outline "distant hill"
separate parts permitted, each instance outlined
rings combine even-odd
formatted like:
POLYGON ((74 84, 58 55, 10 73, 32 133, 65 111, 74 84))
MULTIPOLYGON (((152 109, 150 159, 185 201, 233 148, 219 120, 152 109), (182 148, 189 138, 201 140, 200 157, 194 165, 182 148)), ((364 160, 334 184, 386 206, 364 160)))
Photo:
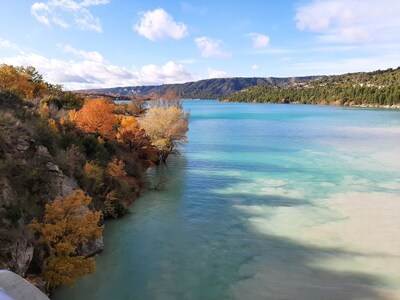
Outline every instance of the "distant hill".
POLYGON ((339 75, 327 76, 306 82, 275 86, 262 84, 222 97, 221 101, 240 102, 283 103, 323 104, 351 106, 392 107, 400 108, 400 67, 396 69, 379 70, 372 72, 366 72, 350 73, 339 75))
POLYGON ((278 86, 297 83, 302 83, 321 78, 324 76, 305 76, 303 77, 291 77, 283 78, 271 77, 263 78, 259 77, 251 78, 241 78, 243 77, 209 79, 179 84, 170 84, 146 86, 141 86, 119 87, 102 89, 80 90, 79 93, 100 94, 109 94, 126 96, 131 97, 148 97, 152 98, 157 97, 172 93, 182 99, 215 99, 223 97, 255 85, 269 85, 278 86))

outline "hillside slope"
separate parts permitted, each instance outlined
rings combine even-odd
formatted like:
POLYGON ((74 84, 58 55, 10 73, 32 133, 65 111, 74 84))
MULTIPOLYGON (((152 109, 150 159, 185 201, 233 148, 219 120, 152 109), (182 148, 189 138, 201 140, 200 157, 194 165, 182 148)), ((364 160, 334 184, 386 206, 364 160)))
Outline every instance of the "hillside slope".
POLYGON ((293 103, 343 105, 386 106, 400 106, 400 67, 396 69, 379 70, 372 72, 367 72, 351 73, 340 75, 328 76, 308 82, 300 83, 292 83, 287 85, 275 86, 260 84, 227 96, 221 97, 221 101, 244 102, 293 103))
POLYGON ((252 86, 263 84, 266 85, 282 85, 307 82, 322 77, 320 76, 306 76, 300 77, 277 78, 273 77, 263 78, 243 78, 239 77, 233 78, 222 78, 201 80, 199 81, 180 84, 170 84, 147 86, 116 87, 114 88, 100 89, 84 90, 78 92, 85 93, 93 93, 116 94, 135 97, 161 97, 166 94, 171 93, 182 99, 216 99, 234 93, 252 86))

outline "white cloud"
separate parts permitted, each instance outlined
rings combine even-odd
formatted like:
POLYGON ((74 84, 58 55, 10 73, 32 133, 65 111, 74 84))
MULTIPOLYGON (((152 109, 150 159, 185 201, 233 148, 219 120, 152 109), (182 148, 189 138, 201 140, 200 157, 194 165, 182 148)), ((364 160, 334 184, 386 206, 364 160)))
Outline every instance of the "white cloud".
POLYGON ((249 37, 252 39, 254 49, 255 48, 264 48, 269 46, 270 39, 267 35, 256 33, 249 33, 248 36, 249 37))
POLYGON ((104 60, 103 56, 98 52, 96 51, 88 51, 80 50, 76 49, 69 45, 57 45, 65 52, 70 53, 78 57, 88 60, 98 62, 103 62, 104 60))
POLYGON ((251 67, 252 70, 259 70, 260 68, 261 67, 256 64, 253 64, 251 67))
POLYGON ((208 37, 199 37, 194 40, 196 41, 195 42, 197 47, 200 51, 201 52, 201 56, 206 57, 219 57, 223 58, 230 57, 233 55, 231 53, 227 52, 222 49, 224 43, 220 40, 213 39, 208 37))
POLYGON ((50 0, 46 2, 35 2, 31 7, 31 14, 41 23, 48 26, 55 24, 64 28, 68 28, 74 25, 83 30, 90 30, 99 32, 103 32, 99 18, 93 16, 87 7, 108 4, 110 0, 84 0, 80 2, 71 0, 50 0))
POLYGON ((390 68, 400 66, 400 56, 399 52, 388 54, 384 54, 374 57, 357 57, 332 60, 326 60, 310 61, 293 64, 291 68, 292 69, 291 74, 295 74, 310 75, 320 75, 341 74, 351 72, 364 72, 390 68))
MULTIPOLYGON (((10 64, 18 66, 27 66, 31 65, 38 69, 48 82, 62 84, 68 89, 83 89, 122 86, 143 85, 150 85, 170 83, 181 83, 193 80, 192 75, 180 64, 170 61, 160 66, 152 64, 142 66, 139 70, 129 70, 120 66, 113 65, 106 62, 101 54, 96 51, 85 51, 76 49, 68 45, 59 47, 63 50, 70 53, 81 59, 77 61, 54 59, 56 58, 48 58, 41 55, 33 53, 29 54, 19 53, 13 56, 0 58, 0 63, 10 64)), ((0 46, 7 43, 0 40, 0 46)))
POLYGON ((141 17, 139 22, 134 26, 134 30, 139 34, 152 41, 167 39, 173 39, 178 40, 183 38, 187 36, 188 34, 187 26, 183 23, 174 21, 173 17, 169 14, 162 8, 158 8, 154 10, 141 13, 141 17))
POLYGON ((46 25, 50 25, 50 22, 46 15, 50 13, 50 10, 48 6, 44 3, 41 3, 37 2, 32 5, 31 10, 32 15, 41 23, 46 25))
POLYGON ((208 73, 208 77, 211 78, 224 78, 228 77, 228 73, 224 71, 215 70, 211 68, 207 68, 208 73))
POLYGON ((296 17, 296 25, 299 30, 307 30, 319 33, 319 39, 323 42, 359 42, 382 41, 399 39, 400 35, 400 1, 396 0, 387 0, 383 2, 379 0, 329 0, 323 1, 313 0, 308 3, 302 5, 297 8, 296 17))
POLYGON ((139 77, 141 82, 144 84, 179 83, 186 82, 192 80, 191 74, 184 69, 182 65, 174 63, 173 61, 168 61, 165 65, 161 66, 157 66, 152 64, 141 67, 138 77, 139 77))
POLYGON ((8 40, 5 40, 0 38, 0 48, 7 48, 13 50, 13 51, 22 53, 23 52, 21 48, 19 46, 8 40))

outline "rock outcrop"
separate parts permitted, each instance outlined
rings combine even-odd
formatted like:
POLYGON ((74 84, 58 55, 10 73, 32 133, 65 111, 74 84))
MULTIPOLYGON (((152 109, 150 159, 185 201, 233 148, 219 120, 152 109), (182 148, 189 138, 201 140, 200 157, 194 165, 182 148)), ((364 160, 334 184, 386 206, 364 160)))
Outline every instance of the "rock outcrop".
MULTIPOLYGON (((35 191, 35 198, 30 195, 21 195, 18 187, 14 186, 7 177, 0 177, 0 269, 9 269, 21 276, 26 276, 32 260, 37 268, 43 261, 43 251, 34 249, 40 247, 34 243, 33 235, 30 231, 27 226, 30 221, 35 215, 35 211, 44 209, 43 201, 48 202, 59 196, 64 196, 71 193, 79 187, 75 179, 64 175, 60 168, 56 163, 46 147, 38 143, 28 136, 21 136, 15 139, 9 138, 8 145, 3 145, 3 155, 9 161, 14 162, 10 168, 14 168, 22 174, 27 174, 26 178, 21 176, 20 181, 29 180, 29 176, 42 176, 45 180, 45 186, 38 187, 35 191)), ((92 255, 101 251, 103 246, 103 241, 100 239, 89 243, 83 247, 85 255, 92 255)), ((20 182, 21 187, 30 189, 29 182, 20 182)))

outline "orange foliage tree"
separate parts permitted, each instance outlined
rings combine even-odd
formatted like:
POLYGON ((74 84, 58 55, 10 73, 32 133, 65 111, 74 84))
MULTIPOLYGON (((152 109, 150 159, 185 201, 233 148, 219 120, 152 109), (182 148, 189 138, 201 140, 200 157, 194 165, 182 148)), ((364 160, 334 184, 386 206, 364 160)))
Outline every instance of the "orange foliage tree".
POLYGON ((145 130, 142 128, 136 118, 130 116, 122 118, 119 129, 118 128, 117 138, 118 140, 128 146, 128 149, 138 151, 150 146, 150 141, 146 134, 145 130))
POLYGON ((40 234, 40 242, 48 246, 49 257, 45 259, 43 269, 43 275, 49 286, 54 287, 64 284, 71 285, 74 283, 76 277, 91 273, 95 271, 94 259, 77 255, 77 248, 84 243, 88 242, 90 239, 101 236, 104 227, 97 226, 101 213, 90 211, 87 207, 93 200, 88 196, 86 196, 82 190, 76 190, 75 192, 62 198, 58 198, 51 203, 46 205, 43 222, 39 223, 35 218, 30 225, 31 230, 40 234))
POLYGON ((83 132, 97 134, 109 139, 115 137, 115 129, 119 121, 117 116, 113 114, 114 104, 113 102, 105 98, 101 98, 99 99, 93 99, 89 100, 84 104, 82 108, 77 114, 76 119, 77 125, 83 132))

